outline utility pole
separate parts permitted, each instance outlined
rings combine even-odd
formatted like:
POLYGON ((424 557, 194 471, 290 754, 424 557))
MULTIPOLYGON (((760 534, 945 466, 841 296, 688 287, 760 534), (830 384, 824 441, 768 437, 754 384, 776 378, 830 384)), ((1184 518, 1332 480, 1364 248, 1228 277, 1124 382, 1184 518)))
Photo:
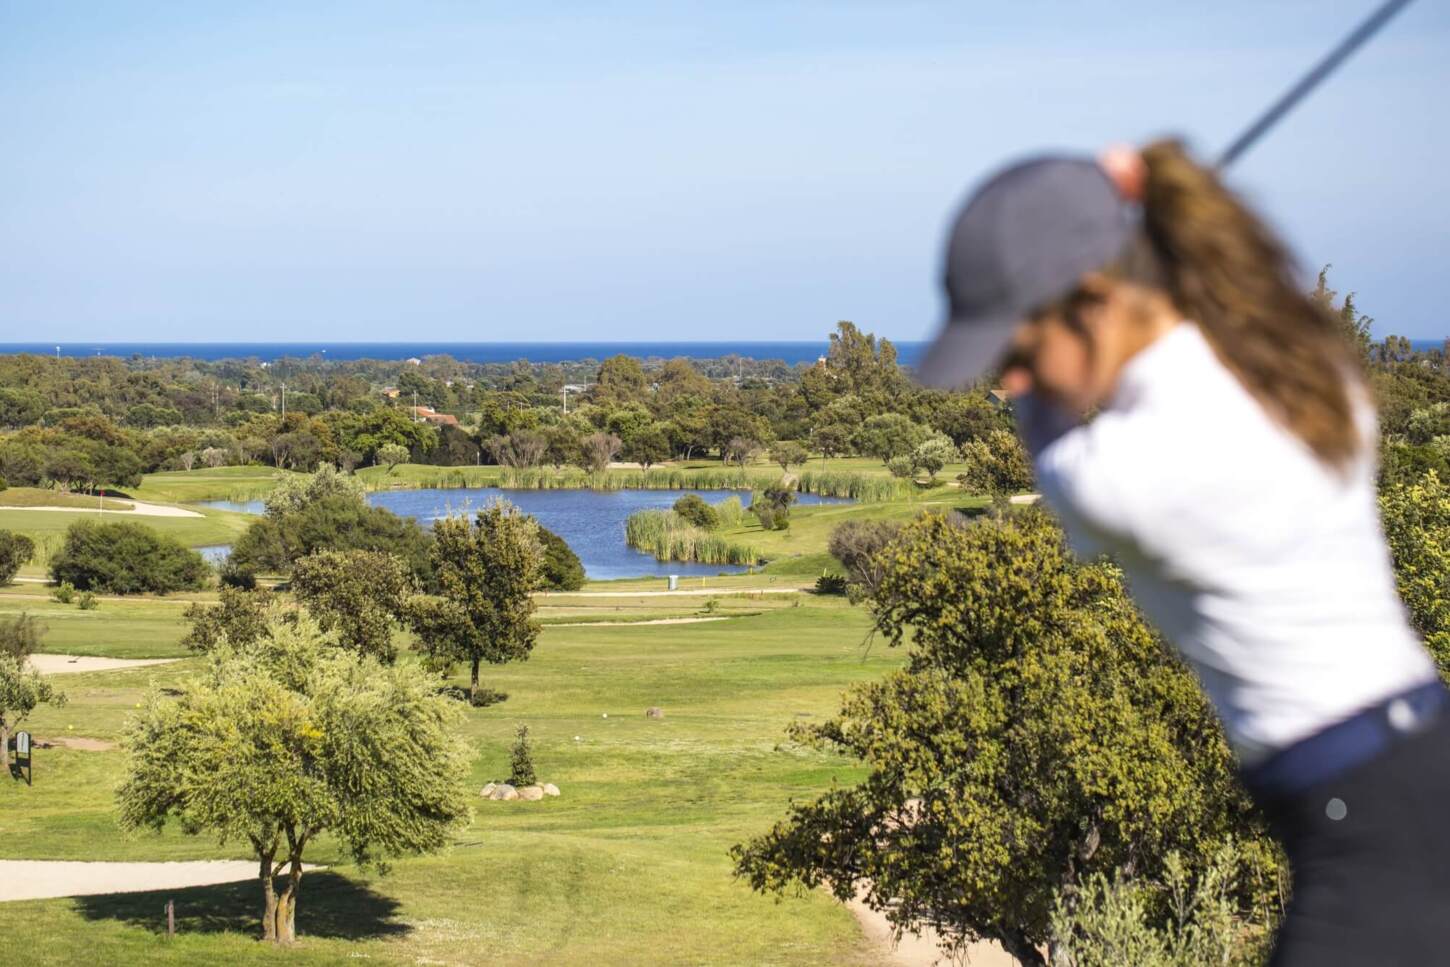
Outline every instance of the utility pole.
POLYGON ((567 396, 568 390, 566 384, 562 389, 563 405, 563 411, 564 415, 568 415, 567 402, 567 396))
POLYGON ((285 424, 286 410, 286 383, 281 383, 281 415, 283 423, 285 424))

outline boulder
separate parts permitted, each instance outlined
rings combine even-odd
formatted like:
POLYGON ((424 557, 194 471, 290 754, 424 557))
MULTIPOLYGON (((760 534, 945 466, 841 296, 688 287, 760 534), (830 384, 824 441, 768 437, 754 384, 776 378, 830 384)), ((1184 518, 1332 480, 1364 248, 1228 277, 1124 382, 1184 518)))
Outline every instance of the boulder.
POLYGON ((481 797, 489 798, 496 788, 498 784, 493 782, 488 782, 482 789, 480 793, 481 797))
POLYGON ((490 799, 497 801, 504 801, 517 800, 519 797, 518 791, 513 786, 506 783, 502 783, 497 785, 490 795, 490 799))
POLYGON ((559 796, 560 792, 557 786, 551 783, 545 783, 541 786, 544 795, 554 797, 559 796))
POLYGON ((645 713, 647 718, 656 719, 664 719, 664 712, 662 708, 658 707, 649 707, 645 713))
POLYGON ((517 795, 519 799, 527 801, 537 801, 543 799, 545 794, 543 789, 540 785, 534 784, 517 789, 517 795))

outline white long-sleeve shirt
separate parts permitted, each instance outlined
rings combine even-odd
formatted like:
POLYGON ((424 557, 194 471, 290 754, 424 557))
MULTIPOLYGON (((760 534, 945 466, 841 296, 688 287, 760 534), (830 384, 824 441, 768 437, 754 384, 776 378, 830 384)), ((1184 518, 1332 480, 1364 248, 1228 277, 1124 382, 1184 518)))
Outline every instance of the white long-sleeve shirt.
MULTIPOLYGON (((1134 599, 1196 671, 1242 762, 1247 766, 1361 709, 1435 678, 1435 667, 1413 631, 1398 598, 1375 499, 1375 447, 1369 443, 1347 472, 1327 468, 1299 438, 1273 420, 1217 357, 1196 325, 1183 322, 1136 355, 1125 365, 1112 398, 1096 417, 1043 443, 1034 459, 1043 496, 1059 515, 1076 550, 1086 558, 1109 552, 1125 570, 1134 599)), ((1360 430, 1373 439, 1373 409, 1363 401, 1360 430)))

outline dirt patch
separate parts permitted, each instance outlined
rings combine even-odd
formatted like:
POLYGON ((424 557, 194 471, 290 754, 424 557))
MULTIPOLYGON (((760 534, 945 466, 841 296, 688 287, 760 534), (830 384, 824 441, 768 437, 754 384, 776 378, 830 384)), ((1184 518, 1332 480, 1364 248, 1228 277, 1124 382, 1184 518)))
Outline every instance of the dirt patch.
POLYGON ((42 674, 48 675, 116 670, 170 663, 180 659, 118 659, 90 656, 79 656, 60 654, 32 654, 29 658, 30 665, 42 674))
POLYGON ((893 930, 884 913, 868 908, 863 900, 866 891, 863 886, 855 898, 846 904, 869 940, 881 953, 881 963, 901 967, 949 967, 956 964, 965 964, 969 967, 1019 967, 1019 962, 994 942, 980 942, 969 945, 965 952, 954 956, 943 952, 939 944, 939 935, 929 928, 919 933, 904 933, 898 942, 893 936, 893 930))

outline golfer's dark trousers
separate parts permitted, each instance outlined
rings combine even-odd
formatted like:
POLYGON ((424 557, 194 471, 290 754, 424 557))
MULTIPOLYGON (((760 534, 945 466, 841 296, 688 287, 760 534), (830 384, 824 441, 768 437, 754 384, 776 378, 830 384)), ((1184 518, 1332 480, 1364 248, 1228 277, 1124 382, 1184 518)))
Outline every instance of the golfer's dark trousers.
POLYGON ((1288 853, 1292 876, 1292 897, 1270 963, 1272 967, 1397 967, 1450 964, 1450 694, 1436 682, 1369 709, 1281 753, 1244 777, 1288 853))

